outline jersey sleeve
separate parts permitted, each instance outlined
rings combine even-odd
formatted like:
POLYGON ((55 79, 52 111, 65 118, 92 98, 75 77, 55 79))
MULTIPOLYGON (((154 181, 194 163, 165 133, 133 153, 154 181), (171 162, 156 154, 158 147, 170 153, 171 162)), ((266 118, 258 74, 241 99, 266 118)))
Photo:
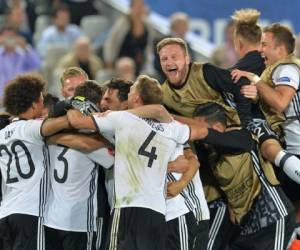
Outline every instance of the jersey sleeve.
POLYGON ((25 133, 29 140, 32 140, 36 142, 39 142, 43 140, 43 135, 42 137, 41 131, 43 120, 28 120, 25 125, 24 129, 24 133, 25 133))
POLYGON ((187 125, 180 123, 176 121, 174 121, 173 128, 173 135, 176 142, 180 144, 186 144, 190 137, 190 127, 187 125))
POLYGON ((121 111, 113 111, 105 116, 101 117, 94 115, 93 118, 95 124, 98 131, 102 134, 107 138, 112 138, 115 133, 118 126, 119 125, 122 123, 123 112, 121 111))
POLYGON ((206 138, 201 141, 203 142, 215 146, 225 154, 239 154, 251 151, 254 142, 249 131, 245 129, 236 130, 228 131, 222 133, 210 128, 208 130, 208 134, 206 138))
POLYGON ((274 82, 275 86, 283 86, 281 85, 289 86, 295 89, 296 91, 299 87, 300 71, 300 70, 297 66, 292 64, 287 64, 289 65, 281 65, 276 68, 274 72, 272 77, 274 82))
POLYGON ((97 163, 103 167, 108 169, 109 168, 114 164, 114 157, 110 154, 108 149, 106 148, 101 148, 99 149, 94 151, 88 154, 87 155, 88 158, 97 163))
POLYGON ((184 154, 184 145, 180 144, 178 144, 174 150, 172 155, 171 156, 170 161, 174 161, 180 156, 184 154))

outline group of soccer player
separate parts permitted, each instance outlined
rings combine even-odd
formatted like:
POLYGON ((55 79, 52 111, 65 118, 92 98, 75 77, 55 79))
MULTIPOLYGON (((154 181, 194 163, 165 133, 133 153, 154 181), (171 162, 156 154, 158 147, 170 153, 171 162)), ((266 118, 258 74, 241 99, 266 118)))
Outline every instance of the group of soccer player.
POLYGON ((287 27, 276 23, 261 29, 257 23, 260 13, 252 9, 244 9, 235 12, 232 17, 235 22, 234 38, 236 50, 241 59, 229 69, 221 69, 206 63, 191 62, 186 43, 180 38, 166 38, 158 43, 157 48, 162 68, 167 80, 161 86, 156 79, 141 74, 134 83, 119 78, 110 80, 104 88, 88 78, 83 70, 75 67, 66 69, 61 78, 61 93, 66 99, 49 106, 46 117, 43 97, 45 84, 42 78, 35 75, 21 75, 12 80, 5 89, 3 104, 10 117, 9 121, 1 122, 0 139, 1 198, 0 211, 0 249, 14 250, 25 249, 70 250, 82 249, 145 250, 264 249, 285 250, 299 234, 300 210, 299 184, 300 180, 300 61, 293 56, 295 41, 292 33, 287 27))

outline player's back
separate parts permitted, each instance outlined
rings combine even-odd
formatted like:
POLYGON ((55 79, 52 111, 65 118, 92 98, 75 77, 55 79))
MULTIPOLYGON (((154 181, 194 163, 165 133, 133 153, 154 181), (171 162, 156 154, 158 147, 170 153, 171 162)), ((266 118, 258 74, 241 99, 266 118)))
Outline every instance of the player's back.
POLYGON ((2 184, 2 200, 0 208, 0 219, 14 213, 26 214, 38 216, 41 210, 40 209, 45 200, 46 188, 46 182, 44 174, 46 166, 45 155, 45 150, 43 138, 40 133, 40 130, 42 122, 41 120, 18 120, 13 122, 0 131, 0 165, 3 183, 2 184))
POLYGON ((115 207, 142 207, 149 208, 160 213, 165 214, 166 207, 165 200, 165 190, 167 166, 170 159, 178 143, 183 143, 188 139, 189 133, 189 128, 176 122, 168 123, 160 123, 152 120, 142 119, 127 112, 119 112, 121 117, 118 117, 119 123, 116 128, 115 133, 115 167, 114 171, 115 183, 115 207))
MULTIPOLYGON (((57 229, 69 231, 79 231, 83 232, 96 230, 97 200, 97 196, 98 164, 105 164, 105 156, 101 155, 100 149, 94 153, 95 155, 84 153, 67 147, 56 145, 49 145, 50 165, 50 174, 51 188, 49 194, 49 199, 47 203, 47 208, 45 216, 45 225, 57 229)), ((113 161, 109 162, 111 166, 113 161)))

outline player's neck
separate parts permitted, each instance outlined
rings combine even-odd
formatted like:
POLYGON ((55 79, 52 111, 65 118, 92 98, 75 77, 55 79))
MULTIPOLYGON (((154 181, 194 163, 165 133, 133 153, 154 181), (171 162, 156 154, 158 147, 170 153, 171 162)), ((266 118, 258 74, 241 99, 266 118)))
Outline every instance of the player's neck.
POLYGON ((241 53, 239 53, 241 58, 245 56, 247 54, 252 51, 259 51, 259 45, 246 45, 244 49, 239 52, 241 53))
POLYGON ((34 113, 32 109, 28 109, 28 110, 22 113, 17 116, 18 118, 27 120, 32 119, 36 118, 35 117, 34 113))

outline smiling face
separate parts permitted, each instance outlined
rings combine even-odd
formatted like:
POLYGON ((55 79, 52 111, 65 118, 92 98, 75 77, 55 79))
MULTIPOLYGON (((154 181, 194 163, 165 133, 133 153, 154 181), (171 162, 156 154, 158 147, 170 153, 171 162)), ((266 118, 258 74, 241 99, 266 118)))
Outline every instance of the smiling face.
POLYGON ((168 80, 171 84, 179 86, 182 85, 187 75, 190 61, 189 57, 181 46, 177 44, 168 44, 163 47, 159 52, 160 61, 162 69, 168 80))
POLYGON ((64 98, 72 97, 74 95, 75 89, 76 87, 87 80, 85 76, 81 75, 78 76, 70 77, 65 80, 63 86, 62 84, 61 93, 64 98))
POLYGON ((268 65, 270 65, 281 59, 282 55, 282 45, 280 45, 276 44, 276 41, 273 33, 269 32, 266 32, 262 34, 261 44, 260 51, 262 56, 265 60, 265 64, 268 65))

